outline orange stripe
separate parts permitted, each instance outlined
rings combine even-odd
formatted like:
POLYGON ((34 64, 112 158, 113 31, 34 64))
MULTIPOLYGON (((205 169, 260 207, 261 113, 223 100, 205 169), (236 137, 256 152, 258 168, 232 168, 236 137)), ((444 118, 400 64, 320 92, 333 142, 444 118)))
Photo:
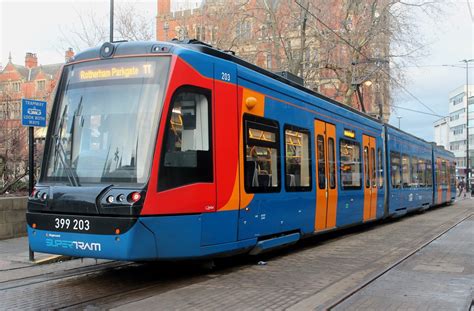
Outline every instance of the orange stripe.
POLYGON ((315 175, 316 177, 316 202, 315 225, 315 230, 324 230, 326 227, 327 214, 327 210, 326 189, 319 189, 319 178, 318 169, 320 164, 318 154, 318 146, 317 139, 318 135, 322 135, 324 138, 325 127, 325 123, 318 120, 314 120, 315 135, 315 139, 314 143, 316 155, 315 175))
POLYGON ((377 197, 378 190, 377 183, 377 174, 374 174, 375 171, 377 166, 376 139, 372 137, 370 137, 370 156, 371 174, 371 178, 375 178, 376 179, 371 181, 371 208, 370 219, 376 219, 377 204, 378 195, 377 197), (374 152, 372 154, 372 148, 374 152))
POLYGON ((326 174, 328 182, 327 186, 328 190, 327 215, 327 228, 332 228, 336 226, 337 204, 338 200, 337 181, 337 165, 335 165, 335 188, 331 189, 329 181, 330 177, 329 147, 329 138, 333 138, 334 142, 334 159, 332 160, 336 161, 335 147, 336 141, 336 127, 332 124, 326 123, 326 159, 327 157, 326 166, 326 174))

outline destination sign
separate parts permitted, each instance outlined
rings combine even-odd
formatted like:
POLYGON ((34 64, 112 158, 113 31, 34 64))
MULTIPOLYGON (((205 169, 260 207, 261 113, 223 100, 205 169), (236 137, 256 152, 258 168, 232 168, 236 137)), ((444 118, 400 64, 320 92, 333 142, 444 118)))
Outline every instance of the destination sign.
POLYGON ((94 81, 116 79, 143 78, 151 78, 154 76, 155 68, 155 64, 152 62, 122 62, 118 63, 113 63, 109 65, 91 66, 83 67, 78 70, 76 70, 71 74, 72 82, 79 82, 94 81))

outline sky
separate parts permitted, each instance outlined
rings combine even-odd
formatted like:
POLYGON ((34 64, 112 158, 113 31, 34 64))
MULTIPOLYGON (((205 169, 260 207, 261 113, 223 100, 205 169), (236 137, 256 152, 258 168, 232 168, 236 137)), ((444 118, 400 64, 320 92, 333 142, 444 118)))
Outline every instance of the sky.
MULTIPOLYGON (((461 65, 460 60, 474 58, 474 35, 473 20, 466 0, 443 0, 446 4, 443 16, 434 20, 425 16, 418 17, 419 27, 419 35, 430 44, 425 47, 426 57, 419 61, 418 67, 405 67, 407 81, 405 88, 423 103, 429 106, 439 115, 448 115, 448 98, 451 91, 464 84, 466 73, 465 69, 454 67, 443 67, 442 64, 461 65)), ((6 65, 10 51, 14 63, 23 64, 26 52, 37 53, 40 64, 59 63, 64 61, 64 52, 70 46, 59 39, 65 36, 79 24, 79 13, 93 11, 98 18, 102 18, 108 22, 109 0, 56 0, 52 1, 36 0, 0 0, 0 63, 6 65)), ((400 116, 401 129, 431 141, 434 135, 433 124, 439 117, 415 113, 397 108, 392 112, 390 123, 398 127, 398 116, 400 116)), ((137 7, 137 11, 153 22, 157 12, 157 0, 115 0, 116 6, 123 2, 131 2, 137 7)), ((394 99, 393 105, 428 112, 426 108, 415 99, 400 89, 392 94, 394 99)), ((176 0, 183 2, 175 5, 186 6, 190 0, 176 0)), ((470 69, 469 73, 474 85, 474 70, 470 69)), ((470 8, 474 10, 474 0, 471 0, 470 8)), ((193 3, 201 0, 192 0, 193 3)))

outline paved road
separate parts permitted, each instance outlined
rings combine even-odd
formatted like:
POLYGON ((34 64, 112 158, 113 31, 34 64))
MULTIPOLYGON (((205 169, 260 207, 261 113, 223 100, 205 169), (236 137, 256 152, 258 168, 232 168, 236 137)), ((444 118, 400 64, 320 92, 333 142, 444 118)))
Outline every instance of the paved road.
POLYGON ((257 258, 246 256, 220 261, 215 269, 209 270, 196 263, 164 264, 143 264, 104 262, 82 266, 76 261, 51 265, 40 272, 36 266, 15 271, 0 271, 0 309, 16 308, 27 309, 72 308, 115 308, 121 310, 139 309, 150 310, 242 310, 284 309, 297 310, 325 309, 370 280, 462 220, 466 220, 408 258, 338 305, 335 309, 378 309, 390 306, 394 309, 416 308, 420 297, 437 306, 452 309, 465 307, 471 298, 474 278, 472 218, 467 218, 474 213, 474 201, 466 200, 449 207, 439 208, 420 214, 344 232, 310 239, 290 248, 257 258), (440 295, 439 302, 429 301, 430 297, 440 295), (266 265, 257 265, 260 260, 266 261, 266 265))

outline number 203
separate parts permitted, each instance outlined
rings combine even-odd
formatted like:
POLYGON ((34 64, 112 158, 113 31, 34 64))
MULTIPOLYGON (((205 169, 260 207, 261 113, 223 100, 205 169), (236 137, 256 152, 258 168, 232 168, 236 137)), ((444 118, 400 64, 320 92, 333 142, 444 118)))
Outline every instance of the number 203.
POLYGON ((228 73, 222 72, 221 75, 221 79, 224 81, 229 81, 231 80, 231 76, 230 73, 228 73))

